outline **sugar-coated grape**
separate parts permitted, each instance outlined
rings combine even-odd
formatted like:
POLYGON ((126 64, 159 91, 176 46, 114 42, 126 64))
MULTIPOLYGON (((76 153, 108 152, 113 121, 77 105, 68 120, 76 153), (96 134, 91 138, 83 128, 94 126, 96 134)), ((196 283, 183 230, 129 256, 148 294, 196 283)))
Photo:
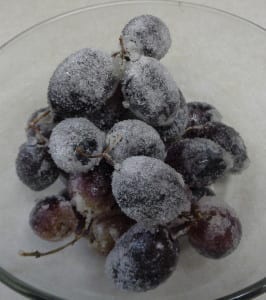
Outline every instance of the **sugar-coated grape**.
POLYGON ((74 53, 67 57, 57 68, 51 78, 48 89, 48 96, 49 104, 57 115, 64 117, 62 118, 69 117, 92 116, 100 110, 104 105, 107 99, 111 97, 117 85, 117 79, 114 73, 113 62, 111 56, 99 50, 95 49, 85 48, 74 53))
POLYGON ((140 155, 154 157, 159 159, 164 160, 166 154, 164 145, 159 135, 155 129, 149 125, 141 121, 137 120, 126 120, 115 124, 112 128, 107 135, 106 139, 106 143, 112 149, 109 153, 114 161, 118 164, 127 158, 132 156, 136 156, 140 155))
POLYGON ((188 122, 187 127, 191 127, 195 126, 202 125, 210 121, 221 121, 222 117, 218 110, 213 106, 207 103, 203 102, 190 102, 188 103, 187 103, 189 119, 188 122))
POLYGON ((131 219, 122 213, 107 213, 99 215, 94 218, 92 223, 89 237, 93 247, 97 249, 101 254, 106 255, 112 250, 116 242, 122 234, 126 232, 129 228, 135 224, 135 221, 131 219))
POLYGON ((134 43, 141 53, 147 56, 153 57, 157 59, 161 59, 168 51, 171 45, 171 38, 169 30, 165 23, 157 17, 150 15, 142 15, 134 18, 129 21, 126 25, 122 31, 122 35, 125 45, 130 53, 130 43, 134 43))
POLYGON ((100 130, 91 122, 84 118, 70 118, 61 122, 53 129, 49 143, 49 150, 54 161, 59 168, 68 173, 72 173, 85 172, 92 169, 99 164, 100 158, 90 158, 86 155, 92 155, 101 153, 103 150, 105 142, 105 134, 100 130), (81 155, 79 151, 83 152, 81 155))
POLYGON ((184 97, 181 91, 179 89, 180 99, 180 105, 178 110, 177 111, 175 118, 173 122, 170 126, 157 127, 156 129, 165 143, 169 145, 170 144, 181 138, 184 133, 187 126, 188 120, 188 110, 186 102, 184 97))
POLYGON ((122 84, 122 91, 125 99, 124 106, 130 109, 136 116, 138 118, 153 126, 167 126, 173 123, 180 105, 180 95, 179 90, 172 76, 164 66, 154 58, 142 56, 138 61, 130 63, 129 62, 126 68, 124 78, 122 84))
POLYGON ((116 171, 114 171, 112 179, 112 190, 115 198, 122 211, 131 218, 139 222, 144 222, 150 224, 164 224, 174 219, 182 212, 190 209, 190 203, 187 197, 182 176, 169 166, 160 160, 144 156, 135 156, 125 159, 116 171))
POLYGON ((70 201, 67 201, 64 197, 60 196, 51 196, 39 201, 33 209, 30 215, 30 225, 34 232, 41 238, 45 240, 54 241, 59 241, 67 237, 72 234, 76 230, 77 224, 77 220, 70 201))
POLYGON ((197 138, 193 139, 187 139, 181 140, 171 145, 171 146, 168 150, 165 162, 171 166, 177 171, 183 175, 186 184, 192 187, 203 187, 211 184, 224 175, 227 170, 232 166, 231 156, 221 147, 217 144, 210 140, 202 138, 197 138))
POLYGON ((188 233, 189 240, 192 246, 201 254, 207 257, 216 259, 224 257, 228 255, 233 251, 234 251, 239 244, 242 234, 241 224, 238 218, 232 209, 228 206, 219 204, 210 200, 200 201, 196 207, 197 212, 200 213, 200 217, 190 225, 188 233))
POLYGON ((86 173, 80 174, 71 175, 68 182, 68 190, 73 204, 78 212, 85 216, 89 216, 109 211, 116 206, 114 198, 112 194, 111 180, 112 168, 108 165, 102 161, 94 170, 86 173))
POLYGON ((46 188, 55 182, 59 175, 59 171, 48 152, 48 150, 46 146, 35 144, 25 143, 20 146, 18 155, 16 161, 16 171, 19 178, 23 183, 33 190, 38 191, 42 190, 46 188))
POLYGON ((50 137, 52 130, 56 124, 54 118, 53 114, 50 112, 48 107, 43 108, 39 109, 32 114, 27 123, 26 133, 28 138, 38 137, 38 134, 40 134, 47 139, 50 137), (31 127, 32 122, 33 122, 38 119, 40 120, 35 124, 31 127), (35 129, 33 128, 37 128, 37 132, 35 129), (41 116, 45 115, 44 116, 44 117, 41 116))
POLYGON ((115 284, 119 289, 137 292, 143 292, 155 288, 166 280, 173 272, 176 268, 179 255, 179 247, 178 242, 171 239, 168 232, 165 228, 159 226, 153 227, 143 227, 139 224, 136 224, 123 234, 107 257, 105 269, 107 275, 115 284))
POLYGON ((249 160, 246 147, 244 141, 238 132, 233 128, 222 123, 218 122, 209 122, 202 126, 198 127, 192 128, 186 132, 186 137, 194 138, 195 137, 202 137, 207 138, 213 141, 218 144, 222 147, 228 152, 232 155, 234 163, 231 169, 232 172, 239 172, 247 168, 249 164, 249 160))

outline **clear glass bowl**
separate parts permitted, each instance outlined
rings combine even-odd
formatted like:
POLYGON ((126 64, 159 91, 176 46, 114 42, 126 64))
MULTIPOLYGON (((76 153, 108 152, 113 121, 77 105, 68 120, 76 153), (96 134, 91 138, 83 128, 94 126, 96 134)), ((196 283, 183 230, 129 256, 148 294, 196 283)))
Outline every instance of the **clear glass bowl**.
POLYGON ((265 155, 266 151, 265 137, 266 133, 266 91, 265 87, 266 69, 266 31, 258 26, 235 16, 210 8, 174 1, 125 1, 88 7, 54 18, 35 26, 21 34, 0 48, 0 114, 1 118, 0 141, 0 185, 2 198, 0 203, 1 265, 3 269, 0 273, 1 280, 20 292, 38 299, 139 299, 214 299, 234 292, 262 279, 257 285, 226 299, 240 299, 239 295, 247 293, 246 299, 265 291, 265 261, 266 245, 265 241, 266 215, 265 187, 266 165, 265 155), (238 212, 243 223, 244 236, 238 250, 225 259, 217 261, 209 260, 200 256, 183 241, 181 245, 183 249, 177 271, 167 282, 155 290, 141 294, 124 293, 117 290, 104 276, 104 259, 87 247, 86 241, 82 241, 76 245, 58 254, 39 259, 23 258, 18 255, 19 250, 51 249, 60 243, 52 244, 39 240, 31 231, 28 224, 28 216, 36 198, 58 192, 62 185, 59 181, 49 189, 36 194, 20 183, 15 174, 14 163, 19 145, 25 140, 24 132, 25 122, 31 112, 40 107, 46 106, 47 87, 49 78, 60 61, 72 52, 83 47, 101 48, 110 51, 117 49, 120 32, 123 26, 130 18, 147 12, 156 15, 163 19, 170 28, 173 44, 169 52, 162 62, 169 68, 188 101, 201 100, 214 104, 224 116, 224 121, 239 130, 246 142, 251 162, 250 168, 240 176, 232 176, 216 185, 217 195, 229 202, 238 212))

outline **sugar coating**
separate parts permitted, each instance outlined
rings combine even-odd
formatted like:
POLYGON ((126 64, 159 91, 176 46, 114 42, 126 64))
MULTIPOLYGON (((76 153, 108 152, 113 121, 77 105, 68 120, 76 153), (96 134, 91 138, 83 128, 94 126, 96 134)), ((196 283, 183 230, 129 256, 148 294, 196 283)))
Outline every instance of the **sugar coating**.
POLYGON ((213 106, 208 103, 204 102, 189 102, 188 104, 187 102, 188 112, 189 118, 187 126, 190 127, 195 126, 202 125, 210 121, 221 121, 222 117, 222 116, 218 110, 213 106))
POLYGON ((122 83, 122 90, 125 100, 124 105, 136 115, 136 117, 155 127, 162 126, 167 126, 174 122, 175 117, 180 104, 180 97, 179 90, 172 76, 164 66, 154 58, 142 56, 138 61, 128 64, 125 71, 124 79, 122 83))
POLYGON ((106 101, 113 93, 117 84, 117 79, 113 71, 113 62, 111 56, 97 49, 84 48, 68 56, 56 69, 50 80, 48 90, 48 100, 49 104, 57 115, 64 117, 85 116, 90 116, 92 115, 102 108, 106 101))
POLYGON ((187 137, 202 137, 207 138, 213 141, 218 144, 228 152, 232 155, 233 161, 233 165, 231 169, 232 172, 241 172, 249 166, 249 160, 246 147, 244 141, 240 135, 235 129, 220 122, 209 122, 201 127, 196 128, 189 130, 186 134, 187 137))
POLYGON ((159 135, 156 130, 147 124, 141 121, 137 120, 126 120, 115 124, 112 128, 107 135, 106 140, 106 144, 110 146, 112 150, 109 153, 113 159, 116 163, 120 163, 128 157, 141 155, 153 157, 164 160, 166 154, 164 145, 159 135))
POLYGON ((139 222, 150 224, 166 224, 178 216, 182 212, 190 210, 190 206, 185 189, 183 180, 180 174, 160 160, 154 158, 143 156, 134 156, 123 161, 119 169, 114 171, 112 181, 112 190, 115 198, 122 211, 131 218, 139 222))
POLYGON ((40 191, 46 188, 55 182, 59 175, 59 171, 50 156, 46 147, 36 144, 25 143, 20 146, 18 155, 16 161, 16 171, 19 178, 22 182, 30 188, 35 191, 40 191))
MULTIPOLYGON (((157 17, 150 15, 142 15, 134 18, 129 21, 122 31, 122 35, 126 48, 131 42, 135 43, 140 52, 147 56, 153 57, 157 59, 161 59, 168 51, 171 45, 171 38, 169 30, 165 23, 157 17)), ((130 44, 129 46, 129 52, 130 50, 130 44)))
POLYGON ((184 133, 188 123, 188 110, 186 102, 184 97, 181 91, 179 89, 180 99, 180 105, 177 111, 176 116, 173 122, 170 126, 158 127, 156 129, 159 133, 163 141, 168 144, 173 142, 181 138, 184 133))
POLYGON ((228 169, 232 168, 232 161, 231 157, 222 147, 210 140, 203 138, 196 138, 192 139, 183 139, 173 144, 168 150, 167 156, 165 161, 176 170, 182 174, 187 185, 191 187, 203 187, 211 184, 224 175, 228 169))
POLYGON ((143 227, 139 224, 136 224, 127 231, 117 242, 114 248, 109 254, 106 260, 105 271, 107 275, 115 284, 119 289, 137 292, 147 291, 156 287, 167 279, 174 271, 178 262, 179 250, 178 242, 170 239, 168 231, 164 228, 160 227, 143 227))
POLYGON ((92 155, 102 153, 105 141, 105 134, 96 127, 93 123, 88 120, 84 118, 69 118, 59 123, 53 130, 50 138, 49 145, 49 150, 54 161, 59 168, 68 173, 72 173, 85 172, 92 169, 99 164, 100 160, 99 158, 95 158, 87 159, 85 163, 79 160, 76 154, 76 149, 82 142, 87 141, 95 143, 95 148, 90 154, 92 155))

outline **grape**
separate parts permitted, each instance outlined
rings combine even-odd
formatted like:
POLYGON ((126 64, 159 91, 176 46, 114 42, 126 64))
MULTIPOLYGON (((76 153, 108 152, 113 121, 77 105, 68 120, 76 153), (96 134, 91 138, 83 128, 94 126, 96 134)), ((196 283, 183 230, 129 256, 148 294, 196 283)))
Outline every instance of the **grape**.
POLYGON ((160 160, 153 158, 142 156, 129 157, 114 171, 112 179, 112 190, 115 198, 122 211, 131 218, 139 222, 144 222, 150 224, 165 224, 177 217, 179 213, 190 209, 190 203, 187 197, 182 176, 169 166, 160 160))
POLYGON ((70 201, 65 200, 65 198, 61 196, 51 196, 39 201, 33 209, 30 215, 30 225, 32 229, 36 235, 45 240, 54 241, 59 241, 71 235, 75 230, 77 226, 77 220, 70 201))
POLYGON ((126 68, 124 78, 122 84, 122 91, 125 99, 124 106, 133 112, 136 116, 138 118, 151 125, 156 127, 161 126, 167 126, 174 122, 180 103, 180 97, 179 90, 174 80, 171 75, 163 65, 155 59, 142 56, 138 61, 129 63, 126 68))
POLYGON ((130 51, 130 43, 135 43, 140 52, 147 56, 153 57, 157 59, 161 59, 168 51, 171 45, 171 39, 169 30, 163 21, 157 17, 150 15, 141 15, 130 20, 124 28, 122 32, 122 36, 126 47, 130 51))
POLYGON ((179 249, 178 242, 171 239, 168 232, 165 228, 159 226, 153 227, 143 227, 139 224, 137 224, 132 227, 117 241, 115 246, 106 258, 105 271, 108 277, 115 283, 118 288, 125 290, 137 292, 143 292, 155 288, 162 283, 172 274, 176 267, 179 255, 179 249))
POLYGON ((187 105, 188 109, 189 119, 187 126, 187 127, 191 127, 200 125, 204 125, 206 123, 210 121, 221 121, 222 117, 218 110, 213 106, 207 103, 203 102, 189 102, 187 105))
POLYGON ((224 257, 234 251, 239 244, 242 234, 241 224, 234 212, 229 206, 223 206, 214 202, 211 199, 206 201, 200 201, 196 209, 197 213, 200 213, 201 217, 190 225, 188 233, 189 240, 192 246, 202 255, 207 257, 216 259, 224 257))
POLYGON ((68 173, 72 173, 85 172, 94 168, 99 163, 100 159, 98 158, 90 158, 86 155, 92 155, 101 153, 103 151, 105 140, 105 134, 101 131, 90 121, 84 118, 70 118, 61 122, 53 129, 49 143, 49 150, 54 161, 59 168, 68 173), (83 154, 78 153, 79 148, 83 154))
POLYGON ((70 117, 92 116, 100 110, 102 109, 107 99, 111 97, 114 92, 117 85, 117 79, 114 73, 112 58, 108 54, 96 49, 85 48, 74 53, 67 57, 57 68, 51 78, 48 89, 48 102, 54 112, 63 118, 70 117))
POLYGON ((114 246, 117 239, 124 233, 136 222, 129 218, 125 215, 121 213, 112 213, 108 213, 99 215, 94 218, 92 224, 90 232, 90 240, 92 244, 101 254, 106 255, 112 250, 114 246))
POLYGON ((180 106, 176 114, 175 118, 173 122, 170 126, 158 127, 156 129, 160 135, 163 141, 168 145, 180 139, 184 133, 187 126, 188 120, 188 110, 186 102, 184 97, 181 91, 179 89, 180 99, 180 106))
POLYGON ((20 146, 18 155, 16 161, 16 171, 19 178, 24 184, 30 188, 35 191, 40 191, 46 188, 55 182, 59 175, 59 171, 50 156, 47 147, 42 145, 35 144, 31 144, 28 142, 20 146))
POLYGON ((84 216, 88 216, 105 212, 110 210, 117 205, 112 194, 111 181, 112 168, 102 161, 99 166, 94 169, 94 170, 87 173, 71 175, 68 182, 68 190, 73 204, 78 212, 84 216))
POLYGON ((136 156, 141 155, 154 157, 159 159, 164 160, 166 154, 165 151, 165 147, 159 135, 154 128, 141 121, 137 120, 126 120, 115 124, 112 128, 107 135, 106 142, 111 148, 111 150, 109 153, 114 161, 118 163, 131 156, 136 156))
POLYGON ((224 175, 227 170, 231 167, 232 163, 231 156, 221 147, 210 140, 202 138, 196 138, 194 139, 185 139, 175 143, 168 149, 167 156, 165 162, 175 169, 177 171, 183 175, 186 184, 192 187, 200 188, 211 184, 224 175))
POLYGON ((235 129, 224 124, 219 122, 207 122, 204 126, 192 128, 188 130, 185 136, 191 138, 198 137, 202 137, 207 138, 213 141, 218 144, 233 156, 234 163, 231 169, 232 172, 239 172, 247 168, 249 164, 249 159, 247 154, 247 150, 244 141, 240 135, 235 129))
POLYGON ((39 109, 32 114, 27 123, 26 133, 28 138, 33 138, 37 137, 38 139, 38 133, 47 139, 49 139, 50 136, 53 128, 54 128, 55 124, 54 115, 50 112, 48 107, 46 107, 44 108, 39 109), (38 119, 40 120, 37 123, 32 125, 33 122, 38 119), (37 132, 35 129, 33 128, 37 128, 37 132), (44 117, 41 116, 45 115, 44 116, 44 117))

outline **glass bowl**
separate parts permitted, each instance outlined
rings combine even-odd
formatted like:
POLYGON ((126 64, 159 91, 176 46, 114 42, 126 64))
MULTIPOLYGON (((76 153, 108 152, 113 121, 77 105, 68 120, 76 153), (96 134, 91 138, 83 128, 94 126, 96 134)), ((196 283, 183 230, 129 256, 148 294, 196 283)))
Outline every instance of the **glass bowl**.
POLYGON ((0 141, 0 187, 1 191, 0 214, 1 241, 0 248, 2 269, 0 275, 2 281, 25 295, 40 299, 144 299, 215 299, 234 292, 259 281, 256 285, 225 299, 248 299, 265 291, 265 260, 266 246, 265 239, 266 217, 265 185, 266 167, 266 124, 265 120, 266 108, 266 33, 264 29, 250 22, 218 10, 202 6, 174 1, 123 1, 87 7, 54 18, 37 25, 19 35, 0 48, 0 96, 1 100, 0 113, 1 118, 0 141), (30 190, 19 181, 15 173, 14 164, 19 145, 25 140, 24 127, 29 114, 38 108, 46 106, 46 98, 48 81, 53 71, 61 60, 71 53, 83 47, 101 48, 107 51, 117 50, 118 38, 123 26, 130 18, 145 13, 156 15, 166 22, 171 32, 173 44, 169 52, 162 61, 170 70, 188 101, 197 100, 207 101, 216 106, 224 117, 224 121, 237 129, 246 141, 251 162, 249 169, 239 176, 231 176, 215 185, 217 195, 232 205, 238 212, 243 224, 243 238, 238 250, 226 258, 218 261, 205 259, 199 255, 183 241, 180 261, 178 269, 170 279, 158 288, 146 293, 138 294, 119 292, 104 275, 104 258, 89 249, 85 240, 60 253, 39 259, 19 257, 18 250, 48 250, 59 245, 42 241, 32 234, 28 224, 28 215, 34 204, 35 199, 58 192, 63 187, 59 181, 47 190, 37 194, 30 190))

